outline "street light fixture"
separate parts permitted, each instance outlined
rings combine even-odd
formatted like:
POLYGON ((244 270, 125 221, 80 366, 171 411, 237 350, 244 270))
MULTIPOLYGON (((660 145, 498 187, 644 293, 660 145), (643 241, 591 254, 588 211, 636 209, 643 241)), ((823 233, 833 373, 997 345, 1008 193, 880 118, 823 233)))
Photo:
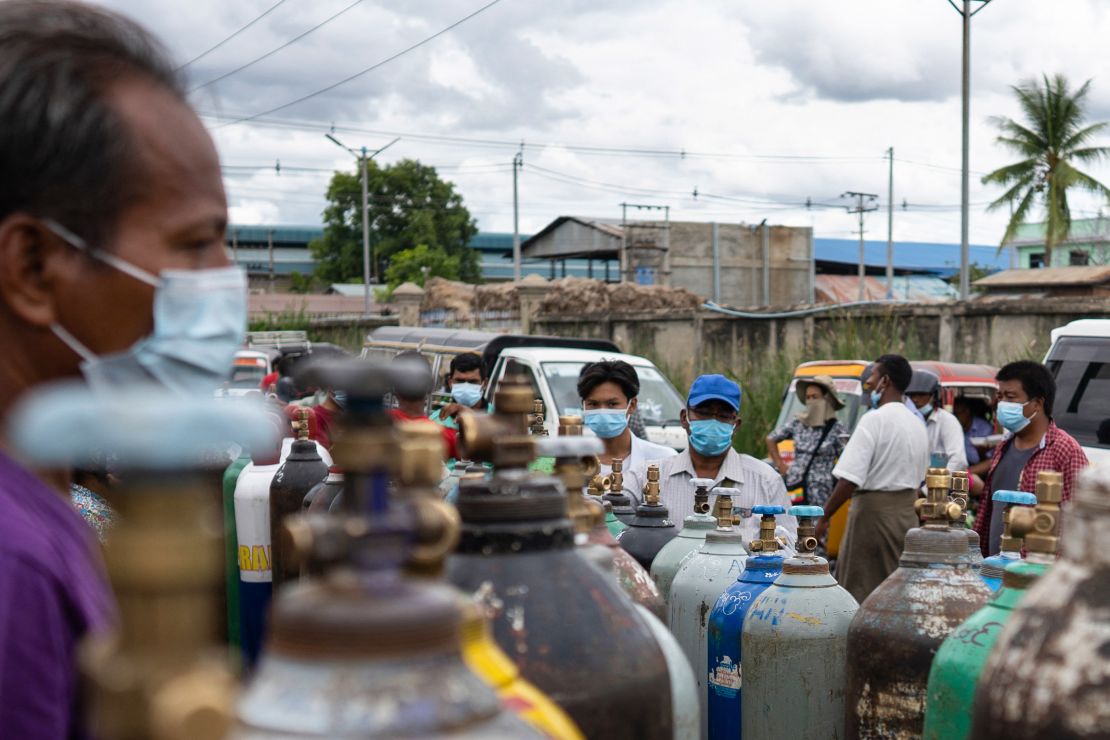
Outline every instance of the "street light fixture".
MULTIPOLYGON (((368 153, 367 147, 363 146, 357 151, 347 146, 330 133, 325 133, 325 137, 357 158, 360 164, 361 174, 361 190, 363 261, 364 295, 364 314, 369 315, 371 306, 371 267, 373 263, 370 257, 369 236, 368 185, 368 164, 369 160, 399 141, 399 137, 393 140, 375 151, 368 153)), ((377 280, 376 265, 374 271, 377 280)))
POLYGON ((962 16, 963 27, 962 76, 962 144, 961 201, 960 299, 966 301, 969 297, 970 286, 969 279, 969 109, 970 71, 970 38, 971 18, 989 4, 992 0, 962 0, 962 7, 954 0, 948 0, 949 4, 962 16), (979 7, 972 12, 972 2, 982 3, 979 7))

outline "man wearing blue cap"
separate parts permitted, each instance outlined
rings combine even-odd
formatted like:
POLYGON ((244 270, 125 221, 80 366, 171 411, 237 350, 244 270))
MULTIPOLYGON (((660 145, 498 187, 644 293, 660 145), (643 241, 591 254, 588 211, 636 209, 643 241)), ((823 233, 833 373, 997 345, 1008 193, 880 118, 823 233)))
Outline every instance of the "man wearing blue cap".
MULTIPOLYGON (((779 505, 789 509, 790 502, 782 477, 769 465, 751 456, 738 453, 732 446, 734 435, 740 425, 741 391, 739 384, 720 375, 704 375, 697 378, 691 386, 686 407, 679 413, 682 424, 688 435, 689 444, 686 450, 676 456, 653 462, 660 466, 661 502, 668 508, 671 520, 681 529, 684 518, 693 514, 694 494, 693 478, 713 479, 715 486, 732 487, 739 489, 734 501, 738 508, 749 511, 754 505, 779 505)), ((624 479, 626 491, 640 498, 646 478, 646 461, 627 472, 624 479)), ((796 535, 796 519, 783 515, 778 521, 787 531, 791 543, 796 535)))

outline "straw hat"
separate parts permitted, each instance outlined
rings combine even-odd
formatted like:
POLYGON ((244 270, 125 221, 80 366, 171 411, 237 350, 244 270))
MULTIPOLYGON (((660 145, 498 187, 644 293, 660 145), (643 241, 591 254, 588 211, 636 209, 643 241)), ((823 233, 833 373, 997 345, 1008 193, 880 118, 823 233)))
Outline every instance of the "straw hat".
POLYGON ((835 409, 839 410, 844 407, 844 403, 839 396, 833 378, 827 375, 818 375, 813 377, 797 379, 796 388, 796 393, 799 399, 804 403, 806 390, 809 385, 817 385, 825 391, 827 396, 831 401, 835 409))

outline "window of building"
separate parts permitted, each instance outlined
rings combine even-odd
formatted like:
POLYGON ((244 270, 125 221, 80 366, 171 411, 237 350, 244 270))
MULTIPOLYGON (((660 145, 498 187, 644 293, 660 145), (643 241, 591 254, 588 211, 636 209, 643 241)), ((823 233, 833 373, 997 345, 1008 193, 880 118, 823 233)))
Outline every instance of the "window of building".
POLYGON ((1034 253, 1029 255, 1029 267, 1033 269, 1045 267, 1045 257, 1044 253, 1034 253))
POLYGON ((1069 256, 1069 265, 1074 266, 1087 266, 1090 262, 1090 256, 1087 251, 1075 249, 1070 251, 1069 256))

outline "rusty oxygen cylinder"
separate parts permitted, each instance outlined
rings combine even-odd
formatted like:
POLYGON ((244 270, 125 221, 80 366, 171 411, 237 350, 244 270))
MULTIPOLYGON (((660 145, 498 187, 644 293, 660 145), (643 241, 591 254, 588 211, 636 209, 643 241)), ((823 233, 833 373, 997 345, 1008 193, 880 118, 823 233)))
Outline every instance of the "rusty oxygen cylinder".
POLYGON ((655 557, 662 547, 678 534, 678 530, 670 519, 668 509, 660 502, 660 470, 658 464, 652 463, 647 466, 647 480, 644 490, 644 502, 636 507, 636 516, 628 522, 628 528, 617 537, 618 543, 635 558, 640 565, 649 570, 655 557))
POLYGON ((606 525, 604 506, 600 500, 583 495, 584 486, 597 462, 597 454, 604 449, 599 438, 582 436, 581 416, 561 416, 559 437, 537 439, 537 450, 540 454, 555 457, 556 471, 566 487, 568 502, 568 511, 576 532, 576 542, 585 557, 606 571, 612 569, 622 589, 636 602, 660 619, 665 618, 663 598, 646 571, 625 551, 620 547, 606 525))
POLYGON ((742 625, 743 687, 741 698, 742 737, 746 740, 770 740, 774 738, 836 738, 842 733, 845 715, 845 672, 848 627, 860 605, 830 574, 827 560, 818 556, 815 522, 824 514, 820 506, 792 506, 787 513, 798 518, 797 555, 784 561, 781 574, 751 605, 742 625))
POLYGON ((309 439, 309 409, 301 409, 299 413, 300 418, 294 425, 297 435, 289 454, 274 475, 269 492, 269 516, 271 551, 272 588, 276 591, 285 581, 299 578, 300 569, 293 554, 286 551, 285 542, 280 535, 284 520, 287 516, 299 513, 303 507, 303 501, 308 492, 328 476, 328 466, 317 452, 317 443, 309 439))
POLYGON ((380 737, 478 738, 538 738, 543 736, 514 714, 504 713, 494 690, 470 670, 462 658, 461 621, 457 592, 429 577, 428 564, 441 560, 457 539, 458 529, 446 506, 417 490, 411 495, 401 486, 390 496, 390 482, 412 471, 405 468, 400 437, 382 401, 388 390, 424 380, 411 378, 412 370, 354 360, 316 364, 305 371, 306 383, 347 390, 348 403, 332 448, 336 462, 346 471, 342 511, 289 518, 284 531, 298 553, 322 572, 319 577, 289 585, 274 600, 268 641, 258 669, 238 705, 238 725, 232 740, 380 737))
POLYGON ((681 567, 704 543, 707 533, 717 527, 717 519, 710 514, 709 490, 715 484, 712 479, 693 478, 690 484, 694 486, 694 513, 684 519, 684 526, 673 539, 666 543, 653 560, 651 568, 651 574, 665 600, 669 603, 669 592, 675 576, 681 567))
POLYGON ((567 497, 561 481, 553 477, 528 474, 527 467, 535 455, 535 438, 528 434, 527 416, 532 404, 532 389, 526 379, 514 375, 502 382, 496 392, 494 415, 470 415, 460 423, 460 443, 468 459, 493 462, 494 474, 488 479, 463 479, 457 504, 463 522, 461 542, 447 563, 447 579, 465 593, 472 595, 492 618, 494 639, 519 667, 522 676, 544 692, 570 715, 586 737, 614 740, 672 738, 672 703, 667 662, 648 624, 611 575, 589 565, 574 544, 574 531, 567 512, 567 497))
POLYGON ((978 533, 967 525, 967 515, 970 499, 970 481, 967 471, 953 470, 950 474, 950 500, 959 505, 961 509, 959 518, 951 522, 951 526, 954 530, 962 532, 968 541, 968 556, 974 570, 978 571, 983 560, 978 533))
MULTIPOLYGON (((1059 522, 1059 502, 1063 478, 1057 473, 1043 471, 1038 474, 1036 488, 1040 511, 1052 517, 1041 519, 1045 524, 1054 523, 1039 537, 1033 537, 1025 562, 1010 561, 1002 577, 1003 584, 988 604, 974 614, 947 638, 938 650, 930 672, 924 733, 925 740, 963 740, 971 737, 972 708, 977 684, 989 656, 1004 626, 1029 589, 1056 561, 1056 551, 1059 522)), ((1008 515, 1007 533, 1023 536, 1031 531, 1036 520, 1035 510, 1030 508, 1014 508, 1008 515)))
POLYGON ((861 604, 848 632, 847 698, 847 738, 917 738, 923 731, 928 675, 937 648, 952 631, 985 604, 991 592, 973 570, 967 556, 967 537, 949 525, 961 515, 961 507, 949 500, 950 476, 945 468, 929 468, 926 478, 927 497, 916 502, 916 509, 924 524, 907 532, 899 567, 861 604))
POLYGON ((1063 489, 1063 475, 1054 471, 1039 472, 1037 482, 1038 503, 1025 539, 1029 562, 1047 555, 1062 529, 1062 558, 1030 588, 1003 628, 976 687, 971 736, 978 740, 1081 739, 1105 738, 1110 724, 1110 680, 1107 657, 1110 644, 1110 559, 1104 536, 1110 527, 1110 470, 1097 466, 1080 473, 1072 499, 1061 514, 1059 510, 1063 489))
MULTIPOLYGON (((88 636, 76 647, 85 716, 75 734, 124 740, 218 740, 231 725, 236 683, 229 668, 221 614, 224 584, 219 470, 228 464, 223 452, 236 444, 252 449, 272 448, 280 441, 269 414, 248 401, 178 397, 160 388, 126 387, 95 395, 85 386, 66 385, 37 391, 12 410, 6 435, 11 450, 36 469, 63 470, 92 467, 99 456, 110 451, 121 477, 113 484, 112 504, 117 516, 107 536, 103 560, 119 612, 109 631, 88 636)), ((0 731, 7 738, 14 727, 3 727, 0 731)), ((69 712, 70 707, 55 707, 52 711, 69 712)))

